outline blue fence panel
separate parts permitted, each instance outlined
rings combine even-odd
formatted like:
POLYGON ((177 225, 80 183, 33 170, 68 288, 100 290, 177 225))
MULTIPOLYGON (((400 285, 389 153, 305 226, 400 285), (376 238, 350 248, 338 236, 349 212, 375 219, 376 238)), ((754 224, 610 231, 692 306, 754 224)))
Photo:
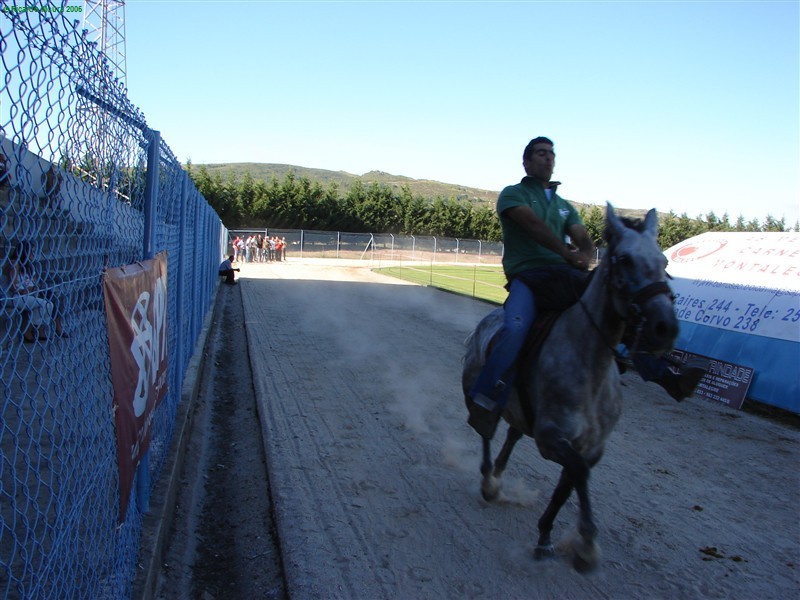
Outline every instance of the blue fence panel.
POLYGON ((67 14, 24 9, 23 2, 3 2, 0 17, 0 55, 3 77, 0 86, 0 368, 0 598, 129 598, 140 544, 143 511, 162 470, 171 443, 184 375, 218 284, 217 271, 228 233, 167 146, 127 97, 126 90, 113 76, 106 60, 67 14), (120 496, 109 353, 102 285, 103 269, 132 263, 163 251, 167 253, 168 299, 169 391, 153 417, 151 449, 138 474, 139 492, 132 494, 125 521, 119 524, 120 496))

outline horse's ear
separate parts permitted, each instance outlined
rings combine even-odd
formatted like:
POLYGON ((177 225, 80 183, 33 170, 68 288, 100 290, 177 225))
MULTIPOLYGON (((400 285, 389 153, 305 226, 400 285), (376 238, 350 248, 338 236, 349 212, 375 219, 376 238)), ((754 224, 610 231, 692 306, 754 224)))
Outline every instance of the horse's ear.
POLYGON ((616 214, 612 205, 607 202, 606 221, 605 235, 604 236, 609 245, 613 245, 613 240, 621 236, 622 235, 622 231, 625 227, 624 225, 616 214))
POLYGON ((658 229, 658 217, 655 208, 649 210, 645 218, 644 223, 644 229, 650 233, 657 237, 658 229))

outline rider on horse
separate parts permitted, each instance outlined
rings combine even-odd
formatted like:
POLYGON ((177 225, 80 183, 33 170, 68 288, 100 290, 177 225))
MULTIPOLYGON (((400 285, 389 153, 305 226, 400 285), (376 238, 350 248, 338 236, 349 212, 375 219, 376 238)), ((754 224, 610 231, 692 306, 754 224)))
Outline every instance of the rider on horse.
MULTIPOLYGON (((562 310, 578 299, 588 276, 588 267, 595 254, 595 248, 576 210, 556 193, 559 183, 551 181, 555 163, 554 143, 546 137, 537 137, 529 142, 523 153, 523 166, 527 175, 519 184, 506 187, 500 194, 497 203, 504 239, 503 267, 508 283, 509 294, 504 305, 504 322, 494 341, 492 350, 472 388, 469 424, 485 438, 492 438, 514 384, 517 359, 539 310, 562 310)), ((705 372, 703 368, 691 366, 678 375, 671 372, 665 359, 634 352, 630 358, 644 380, 659 383, 678 401, 690 395, 705 372)))

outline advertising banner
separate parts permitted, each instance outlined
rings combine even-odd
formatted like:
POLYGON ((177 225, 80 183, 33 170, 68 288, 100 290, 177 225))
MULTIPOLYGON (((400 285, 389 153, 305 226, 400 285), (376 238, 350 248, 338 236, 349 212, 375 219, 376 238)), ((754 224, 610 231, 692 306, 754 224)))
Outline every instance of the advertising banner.
POLYGON ((166 255, 162 252, 153 259, 123 267, 108 269, 104 276, 104 293, 110 353, 110 364, 113 388, 113 411, 117 438, 121 504, 120 509, 120 522, 124 521, 135 473, 142 456, 149 447, 153 412, 167 392, 167 291, 166 255))
POLYGON ((731 397, 747 393, 747 398, 800 413, 800 379, 797 374, 800 363, 800 232, 708 232, 684 241, 664 251, 669 263, 667 271, 674 279, 669 283, 674 293, 676 314, 680 322, 680 331, 676 346, 699 355, 713 358, 727 374, 736 373, 735 382, 717 386, 710 379, 703 382, 697 393, 734 405, 739 402, 731 397), (743 384, 739 375, 748 377, 747 388, 743 384))
POLYGON ((665 253, 669 261, 668 272, 675 278, 671 285, 675 294, 675 305, 678 318, 689 323, 793 342, 800 342, 800 234, 791 232, 783 233, 729 233, 707 233, 693 238, 670 249, 665 253))
POLYGON ((719 402, 738 410, 743 406, 750 384, 753 378, 753 368, 735 364, 682 350, 676 349, 670 355, 681 363, 685 363, 694 357, 709 359, 709 367, 695 390, 695 395, 719 402))

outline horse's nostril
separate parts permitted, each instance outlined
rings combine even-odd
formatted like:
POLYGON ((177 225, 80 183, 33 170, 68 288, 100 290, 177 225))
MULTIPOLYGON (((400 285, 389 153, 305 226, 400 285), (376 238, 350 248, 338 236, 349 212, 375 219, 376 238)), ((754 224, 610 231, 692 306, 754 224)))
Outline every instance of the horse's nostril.
POLYGON ((672 322, 668 322, 661 320, 663 321, 658 321, 653 329, 654 338, 660 340, 670 340, 677 336, 678 331, 677 324, 672 322))

